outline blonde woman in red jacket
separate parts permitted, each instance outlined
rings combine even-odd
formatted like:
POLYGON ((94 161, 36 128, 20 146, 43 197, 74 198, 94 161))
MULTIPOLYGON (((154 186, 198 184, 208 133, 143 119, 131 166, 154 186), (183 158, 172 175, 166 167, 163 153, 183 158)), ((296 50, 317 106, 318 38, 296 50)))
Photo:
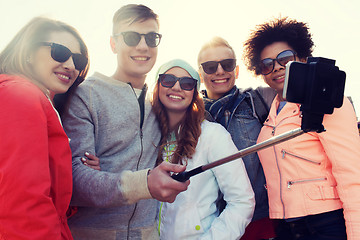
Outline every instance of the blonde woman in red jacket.
MULTIPOLYGON (((279 219, 278 234, 278 239, 296 239, 307 240, 314 239, 318 240, 329 239, 360 239, 360 140, 357 129, 356 117, 351 103, 345 98, 342 107, 334 110, 333 115, 324 115, 323 124, 327 131, 321 133, 309 132, 288 141, 258 152, 266 177, 269 200, 270 218, 279 219)), ((245 44, 245 57, 249 69, 257 75, 262 75, 266 83, 279 93, 272 104, 268 119, 266 120, 258 138, 258 143, 265 140, 301 126, 301 113, 299 104, 291 103, 282 98, 285 74, 285 64, 290 61, 304 61, 312 54, 313 42, 306 24, 285 18, 280 18, 257 26, 255 30, 245 44)))
POLYGON ((66 212, 70 202, 72 191, 71 153, 69 145, 69 140, 64 132, 58 115, 52 104, 51 99, 54 94, 70 93, 69 88, 73 89, 84 79, 88 70, 88 60, 87 47, 76 30, 67 24, 45 18, 35 18, 22 28, 19 32, 0 54, 0 222, 0 239, 73 239, 67 225, 66 212))

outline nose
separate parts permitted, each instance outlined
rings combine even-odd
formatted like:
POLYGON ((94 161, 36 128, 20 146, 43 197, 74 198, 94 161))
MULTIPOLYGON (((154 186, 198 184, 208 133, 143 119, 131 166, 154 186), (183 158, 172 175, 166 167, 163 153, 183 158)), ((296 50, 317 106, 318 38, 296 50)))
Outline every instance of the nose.
POLYGON ((223 74, 225 72, 220 63, 218 63, 216 74, 219 75, 223 74))
POLYGON ((65 66, 63 67, 66 68, 68 70, 76 70, 75 67, 75 66, 72 56, 71 57, 61 65, 65 66))
POLYGON ((279 64, 278 61, 274 61, 274 71, 273 69, 274 72, 279 71, 283 69, 285 69, 285 67, 279 64))
POLYGON ((148 48, 145 38, 145 36, 141 36, 141 37, 140 41, 136 47, 136 49, 143 50, 141 49, 146 49, 148 48))
POLYGON ((172 88, 172 89, 177 91, 181 91, 180 83, 178 80, 173 87, 172 88))

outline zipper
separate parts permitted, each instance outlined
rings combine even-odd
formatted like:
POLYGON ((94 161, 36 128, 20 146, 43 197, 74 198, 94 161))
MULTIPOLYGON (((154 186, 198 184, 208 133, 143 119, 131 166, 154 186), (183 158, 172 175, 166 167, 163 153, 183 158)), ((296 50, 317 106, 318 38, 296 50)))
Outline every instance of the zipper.
POLYGON ((159 218, 158 231, 160 237, 160 232, 161 228, 160 230, 161 222, 161 217, 162 209, 164 202, 162 202, 160 203, 159 214, 158 216, 159 218))
POLYGON ((321 177, 323 178, 306 179, 299 180, 289 181, 288 180, 287 187, 289 189, 290 189, 292 185, 300 183, 303 183, 315 181, 324 181, 328 179, 325 177, 321 177))
POLYGON ((273 145, 274 156, 275 154, 276 165, 278 170, 280 182, 279 180, 280 189, 279 187, 280 191, 280 200, 282 205, 283 211, 283 218, 285 218, 285 206, 282 196, 282 189, 281 184, 282 180, 282 176, 279 165, 277 156, 276 151, 274 146, 273 145))
POLYGON ((320 165, 322 163, 315 161, 311 160, 297 155, 286 151, 284 149, 282 150, 281 151, 283 160, 284 159, 286 154, 288 154, 289 155, 300 159, 314 164, 320 165))
POLYGON ((264 127, 265 126, 272 128, 272 130, 271 135, 274 136, 275 134, 275 130, 276 126, 274 126, 267 124, 264 123, 264 127))
MULTIPOLYGON (((263 126, 271 127, 272 129, 271 135, 274 136, 275 134, 276 127, 280 125, 281 123, 282 122, 290 117, 286 117, 287 118, 283 118, 280 122, 278 122, 275 126, 264 123, 263 126)), ((291 117, 293 116, 289 116, 291 117)))
MULTIPOLYGON (((140 136, 140 155, 138 159, 136 167, 136 171, 138 171, 139 166, 140 162, 143 152, 143 128, 142 130, 144 119, 144 113, 145 103, 143 102, 143 106, 141 106, 140 99, 141 97, 144 102, 144 95, 146 94, 147 88, 146 83, 144 86, 139 97, 140 98, 138 98, 134 89, 130 83, 129 84, 133 92, 135 97, 138 102, 140 114, 140 122, 139 126, 140 136)), ((130 218, 129 219, 127 229, 127 239, 129 240, 130 230, 130 224, 135 214, 137 207, 137 205, 139 204, 135 203, 134 209, 130 218)))

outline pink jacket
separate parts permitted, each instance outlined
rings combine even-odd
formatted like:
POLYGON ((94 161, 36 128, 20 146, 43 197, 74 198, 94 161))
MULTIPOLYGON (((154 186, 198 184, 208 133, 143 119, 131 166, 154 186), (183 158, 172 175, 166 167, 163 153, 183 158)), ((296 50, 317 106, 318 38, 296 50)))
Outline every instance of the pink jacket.
MULTIPOLYGON (((356 116, 350 101, 346 98, 343 105, 340 109, 335 109, 333 115, 325 115, 323 122, 326 132, 320 133, 310 132, 258 152, 266 176, 269 199, 270 217, 283 219, 297 217, 326 212, 343 208, 347 231, 348 239, 360 239, 360 140, 357 128, 356 116)), ((301 126, 300 105, 288 102, 277 116, 276 112, 280 100, 277 96, 272 104, 268 119, 266 120, 258 138, 259 142, 301 126)))

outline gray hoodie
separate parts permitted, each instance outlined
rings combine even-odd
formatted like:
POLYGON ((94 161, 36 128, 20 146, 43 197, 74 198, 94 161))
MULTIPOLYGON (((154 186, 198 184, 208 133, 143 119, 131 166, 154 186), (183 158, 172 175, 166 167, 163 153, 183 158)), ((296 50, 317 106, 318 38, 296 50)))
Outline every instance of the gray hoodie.
POLYGON ((63 118, 64 128, 69 137, 73 156, 73 190, 72 205, 78 206, 78 212, 69 219, 69 225, 75 239, 151 239, 157 237, 154 226, 156 211, 156 200, 152 199, 147 186, 147 170, 154 167, 157 153, 156 147, 160 139, 160 131, 149 101, 145 99, 144 123, 140 129, 141 112, 135 90, 128 84, 105 76, 99 73, 95 73, 80 85, 71 100, 69 111, 63 118), (101 172, 94 170, 82 164, 80 159, 86 151, 97 155, 100 159, 101 172))

